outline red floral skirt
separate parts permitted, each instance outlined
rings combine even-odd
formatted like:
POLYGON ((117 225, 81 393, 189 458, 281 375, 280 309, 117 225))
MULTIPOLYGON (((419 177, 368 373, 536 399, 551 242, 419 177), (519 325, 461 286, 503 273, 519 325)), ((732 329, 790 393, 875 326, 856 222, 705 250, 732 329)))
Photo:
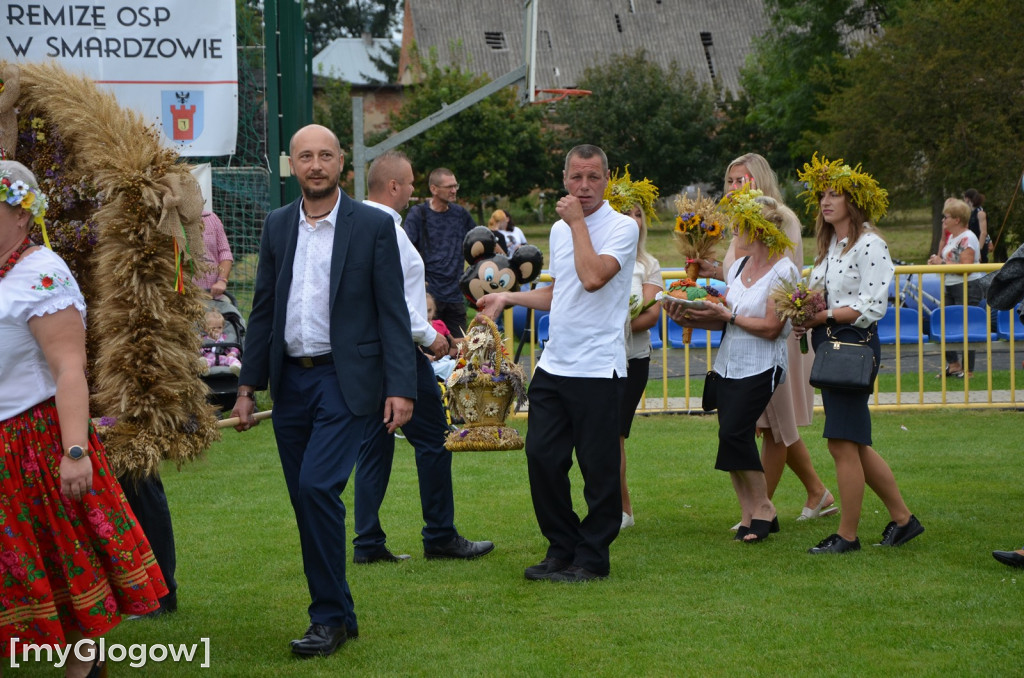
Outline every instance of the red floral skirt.
POLYGON ((93 489, 80 501, 71 500, 60 493, 59 466, 63 455, 56 408, 52 398, 0 424, 0 630, 0 657, 10 653, 10 638, 19 638, 21 643, 64 645, 66 631, 77 631, 86 637, 99 637, 117 625, 124 614, 143 614, 158 609, 158 597, 168 594, 165 582, 148 542, 112 472, 99 439, 90 428, 90 447, 93 470, 93 489))

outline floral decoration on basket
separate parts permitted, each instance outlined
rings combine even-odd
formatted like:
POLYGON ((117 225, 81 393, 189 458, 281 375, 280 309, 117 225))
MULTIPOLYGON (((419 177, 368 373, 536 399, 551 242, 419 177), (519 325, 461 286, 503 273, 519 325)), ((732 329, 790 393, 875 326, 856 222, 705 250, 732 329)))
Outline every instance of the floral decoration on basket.
POLYGON ((461 346, 455 369, 447 380, 449 405, 454 416, 460 417, 465 421, 460 428, 448 434, 445 445, 448 450, 457 451, 510 450, 523 448, 524 444, 517 430, 504 425, 514 400, 517 407, 526 402, 523 371, 508 355, 496 326, 491 319, 482 314, 477 314, 469 326, 466 337, 461 346))

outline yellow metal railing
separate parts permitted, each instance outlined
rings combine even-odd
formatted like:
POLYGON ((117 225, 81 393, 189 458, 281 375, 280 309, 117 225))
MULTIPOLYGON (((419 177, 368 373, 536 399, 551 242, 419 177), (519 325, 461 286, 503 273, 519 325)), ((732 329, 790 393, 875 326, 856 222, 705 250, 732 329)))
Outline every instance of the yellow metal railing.
MULTIPOLYGON (((895 391, 879 391, 878 381, 870 405, 877 409, 928 409, 953 406, 976 408, 1017 408, 1022 406, 1024 394, 1016 391, 1016 368, 1018 364, 1012 310, 1008 339, 992 339, 992 309, 985 305, 986 337, 984 341, 969 342, 967 303, 962 304, 962 339, 955 344, 947 343, 946 303, 946 288, 940 276, 936 290, 933 277, 926 282, 923 276, 938 274, 962 276, 963 298, 967 300, 967 276, 971 273, 996 271, 1001 264, 973 265, 897 265, 891 295, 897 309, 902 305, 917 310, 917 336, 911 347, 901 339, 901 314, 895 314, 895 343, 883 346, 882 374, 895 374, 895 391), (1009 389, 993 388, 993 345, 1001 354, 1005 345, 1009 354, 1009 389), (945 354, 947 347, 960 351, 965 374, 961 386, 945 375, 945 354), (973 349, 984 354, 985 369, 983 374, 967 374, 967 351, 973 349), (925 373, 925 357, 933 358, 938 352, 939 389, 926 388, 932 378, 925 373), (928 313, 943 331, 932 328, 928 336, 924 330, 926 317, 928 313), (904 374, 908 361, 916 364, 916 381, 912 370, 904 374), (938 341, 930 340, 932 334, 938 334, 938 341)), ((704 346, 676 348, 669 346, 668 319, 663 309, 660 322, 656 327, 660 332, 661 348, 651 351, 655 357, 660 350, 660 393, 652 393, 650 385, 637 411, 641 413, 699 412, 704 371, 694 369, 690 358, 703 353, 704 365, 711 365, 715 354, 709 330, 699 330, 695 332, 709 332, 704 346), (682 375, 669 377, 669 362, 678 363, 681 357, 682 375), (670 387, 670 381, 681 380, 681 386, 670 387)), ((529 329, 528 366, 530 375, 535 370, 537 361, 536 323, 534 313, 528 313, 526 322, 529 329)), ((507 309, 504 318, 507 346, 510 352, 514 351, 512 310, 507 309)), ((683 277, 683 271, 664 270, 661 277, 667 281, 683 277)), ((551 282, 551 277, 543 273, 538 282, 551 282)))

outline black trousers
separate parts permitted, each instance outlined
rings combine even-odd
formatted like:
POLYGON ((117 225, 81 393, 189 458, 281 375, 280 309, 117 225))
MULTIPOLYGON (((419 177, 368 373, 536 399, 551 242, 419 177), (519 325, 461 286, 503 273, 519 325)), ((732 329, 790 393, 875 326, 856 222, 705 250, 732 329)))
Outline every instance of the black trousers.
POLYGON ((528 432, 525 444, 532 499, 540 530, 550 543, 546 556, 566 561, 599 575, 606 575, 610 572, 609 546, 618 534, 621 523, 621 503, 619 437, 619 407, 623 380, 619 378, 584 378, 555 376, 537 368, 529 388, 528 432), (574 448, 584 483, 584 497, 589 510, 582 522, 573 509, 569 476, 574 448))
POLYGON ((162 481, 158 475, 135 481, 124 476, 118 479, 131 508, 148 539, 152 550, 164 576, 169 593, 160 599, 161 610, 173 612, 177 607, 175 571, 176 567, 175 543, 170 511, 162 481))

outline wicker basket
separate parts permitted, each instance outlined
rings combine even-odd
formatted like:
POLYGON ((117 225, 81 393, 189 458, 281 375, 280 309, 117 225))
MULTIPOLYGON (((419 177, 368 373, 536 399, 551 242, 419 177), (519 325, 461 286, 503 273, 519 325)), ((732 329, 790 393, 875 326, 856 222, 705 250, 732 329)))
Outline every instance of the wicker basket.
POLYGON ((445 445, 447 449, 454 451, 506 450, 521 449, 524 444, 517 430, 504 425, 517 393, 515 383, 521 384, 522 376, 518 366, 505 360, 502 350, 501 336, 493 322, 482 314, 478 314, 470 325, 460 352, 460 366, 450 377, 448 387, 449 404, 452 411, 465 421, 460 428, 448 434, 445 445))

